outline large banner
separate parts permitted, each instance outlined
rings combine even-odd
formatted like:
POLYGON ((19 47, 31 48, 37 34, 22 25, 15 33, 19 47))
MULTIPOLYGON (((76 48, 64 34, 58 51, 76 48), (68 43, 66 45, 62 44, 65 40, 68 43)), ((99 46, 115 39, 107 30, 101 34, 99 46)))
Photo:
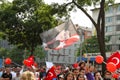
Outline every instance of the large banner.
POLYGON ((44 47, 50 49, 59 50, 60 49, 71 45, 79 40, 79 35, 77 33, 76 29, 71 20, 68 21, 54 28, 44 32, 40 34, 40 36, 43 42, 44 47))

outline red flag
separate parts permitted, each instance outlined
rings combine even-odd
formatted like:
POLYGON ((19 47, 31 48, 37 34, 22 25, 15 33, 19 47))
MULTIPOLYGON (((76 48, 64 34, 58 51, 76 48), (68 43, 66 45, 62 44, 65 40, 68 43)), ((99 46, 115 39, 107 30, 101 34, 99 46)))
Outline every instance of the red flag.
POLYGON ((41 35, 40 33, 40 36, 43 42, 44 47, 50 49, 58 50, 62 48, 67 47, 71 45, 79 40, 79 36, 76 31, 76 29, 71 20, 69 20, 69 21, 58 26, 54 28, 42 33, 41 35))
POLYGON ((61 66, 57 66, 56 69, 56 75, 59 75, 61 72, 61 66))
POLYGON ((120 53, 119 52, 115 52, 107 59, 107 63, 111 62, 115 64, 118 70, 119 67, 120 69, 120 53))
POLYGON ((76 69, 79 68, 79 64, 77 63, 75 63, 71 66, 74 66, 72 67, 76 69))
POLYGON ((54 80, 52 79, 57 78, 55 71, 55 66, 53 66, 48 70, 45 80, 54 80))
POLYGON ((59 40, 60 42, 60 44, 55 48, 52 49, 57 50, 58 50, 62 48, 67 47, 73 44, 73 43, 78 41, 79 39, 79 35, 75 34, 77 35, 74 35, 70 37, 67 39, 63 40, 59 40))

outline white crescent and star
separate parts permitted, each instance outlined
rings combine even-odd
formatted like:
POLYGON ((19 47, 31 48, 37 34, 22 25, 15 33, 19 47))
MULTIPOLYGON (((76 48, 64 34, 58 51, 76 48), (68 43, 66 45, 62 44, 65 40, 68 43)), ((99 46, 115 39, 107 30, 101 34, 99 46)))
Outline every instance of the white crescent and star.
POLYGON ((52 78, 53 74, 52 71, 51 73, 50 71, 49 73, 52 78))
POLYGON ((118 65, 120 61, 117 57, 113 57, 112 60, 116 60, 117 61, 115 65, 118 65))

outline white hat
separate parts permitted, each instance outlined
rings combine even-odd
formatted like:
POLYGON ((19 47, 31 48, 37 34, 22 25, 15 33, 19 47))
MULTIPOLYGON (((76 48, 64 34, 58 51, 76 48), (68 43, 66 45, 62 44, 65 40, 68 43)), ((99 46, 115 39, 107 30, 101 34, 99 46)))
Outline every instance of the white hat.
POLYGON ((60 74, 62 75, 59 75, 59 78, 64 78, 64 75, 60 74))

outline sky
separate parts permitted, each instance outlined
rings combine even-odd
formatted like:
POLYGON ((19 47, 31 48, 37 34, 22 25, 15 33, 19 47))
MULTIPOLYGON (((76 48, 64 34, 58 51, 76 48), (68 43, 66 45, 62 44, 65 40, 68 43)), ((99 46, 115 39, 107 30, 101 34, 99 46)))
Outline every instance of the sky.
MULTIPOLYGON (((80 10, 77 9, 77 12, 72 12, 70 13, 71 17, 70 19, 71 19, 74 24, 78 24, 79 26, 88 27, 92 28, 92 24, 88 17, 80 10)), ((59 3, 61 4, 66 1, 64 0, 43 0, 46 2, 44 3, 51 4, 53 2, 59 3)), ((92 12, 91 11, 87 12, 91 15, 92 15, 92 12)), ((70 3, 70 0, 69 1, 70 3)))

